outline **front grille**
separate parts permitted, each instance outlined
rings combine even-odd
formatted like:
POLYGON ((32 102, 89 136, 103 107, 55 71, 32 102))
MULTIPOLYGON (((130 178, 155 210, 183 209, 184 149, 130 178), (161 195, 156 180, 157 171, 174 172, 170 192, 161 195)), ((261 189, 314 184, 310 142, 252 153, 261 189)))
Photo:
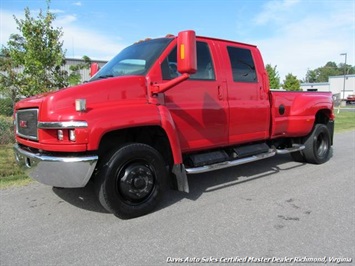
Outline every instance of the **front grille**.
POLYGON ((38 109, 25 109, 17 111, 16 116, 16 134, 22 137, 34 140, 37 140, 38 138, 37 126, 38 120, 38 109))

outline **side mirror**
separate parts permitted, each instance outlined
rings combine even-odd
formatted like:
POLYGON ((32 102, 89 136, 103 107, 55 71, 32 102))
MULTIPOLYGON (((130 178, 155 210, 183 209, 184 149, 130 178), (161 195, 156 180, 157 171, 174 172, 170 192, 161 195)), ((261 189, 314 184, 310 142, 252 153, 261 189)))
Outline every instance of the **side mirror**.
POLYGON ((92 63, 90 67, 90 77, 94 76, 99 70, 99 66, 98 63, 92 63))
POLYGON ((178 44, 177 51, 177 58, 178 72, 183 73, 189 74, 193 74, 196 73, 197 69, 197 64, 196 41, 196 36, 194 31, 192 30, 189 30, 185 31, 179 32, 177 40, 177 46, 178 44))
POLYGON ((188 79, 190 75, 196 73, 197 69, 197 60, 196 41, 196 37, 195 32, 191 30, 179 32, 177 39, 177 69, 182 75, 163 83, 159 84, 155 83, 150 88, 151 94, 163 93, 168 90, 172 88, 178 84, 188 79))

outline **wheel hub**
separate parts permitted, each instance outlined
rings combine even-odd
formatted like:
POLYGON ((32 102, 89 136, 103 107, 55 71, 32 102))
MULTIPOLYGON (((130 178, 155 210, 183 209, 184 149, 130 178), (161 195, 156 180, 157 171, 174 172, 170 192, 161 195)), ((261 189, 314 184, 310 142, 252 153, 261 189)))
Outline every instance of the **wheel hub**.
POLYGON ((139 201, 144 199, 149 196, 153 189, 154 185, 154 177, 153 173, 151 169, 145 165, 140 163, 135 163, 129 165, 123 169, 123 173, 119 181, 118 188, 121 195, 128 200, 133 201, 139 201))
POLYGON ((316 143, 316 148, 318 156, 322 157, 323 156, 325 155, 328 149, 328 143, 326 141, 324 136, 322 135, 324 134, 320 134, 317 138, 316 143))
POLYGON ((138 189, 143 189, 146 185, 146 180, 142 177, 138 177, 134 179, 133 182, 133 186, 138 189))

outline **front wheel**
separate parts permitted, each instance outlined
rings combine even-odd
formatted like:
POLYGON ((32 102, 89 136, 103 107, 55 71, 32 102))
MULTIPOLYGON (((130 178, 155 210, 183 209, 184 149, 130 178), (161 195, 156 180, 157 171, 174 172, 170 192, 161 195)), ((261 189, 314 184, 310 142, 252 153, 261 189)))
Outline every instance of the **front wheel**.
POLYGON ((99 200, 103 207, 117 216, 124 219, 138 217, 146 214, 152 211, 157 205, 161 198, 165 181, 167 177, 167 173, 163 159, 159 153, 152 147, 144 144, 136 143, 124 145, 115 151, 112 155, 108 155, 103 161, 98 171, 98 176, 96 182, 97 193, 99 200))
POLYGON ((304 143, 305 144, 305 148, 302 152, 304 156, 306 161, 311 163, 318 164, 322 164, 328 160, 330 156, 331 142, 330 134, 328 128, 323 124, 316 124, 312 132, 306 139, 304 143))

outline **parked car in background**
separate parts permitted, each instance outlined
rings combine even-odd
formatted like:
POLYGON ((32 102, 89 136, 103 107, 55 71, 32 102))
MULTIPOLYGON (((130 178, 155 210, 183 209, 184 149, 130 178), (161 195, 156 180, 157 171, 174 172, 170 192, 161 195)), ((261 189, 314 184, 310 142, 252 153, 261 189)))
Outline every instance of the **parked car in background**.
POLYGON ((346 103, 349 104, 354 104, 355 102, 355 95, 348 95, 347 100, 346 98, 346 103))

